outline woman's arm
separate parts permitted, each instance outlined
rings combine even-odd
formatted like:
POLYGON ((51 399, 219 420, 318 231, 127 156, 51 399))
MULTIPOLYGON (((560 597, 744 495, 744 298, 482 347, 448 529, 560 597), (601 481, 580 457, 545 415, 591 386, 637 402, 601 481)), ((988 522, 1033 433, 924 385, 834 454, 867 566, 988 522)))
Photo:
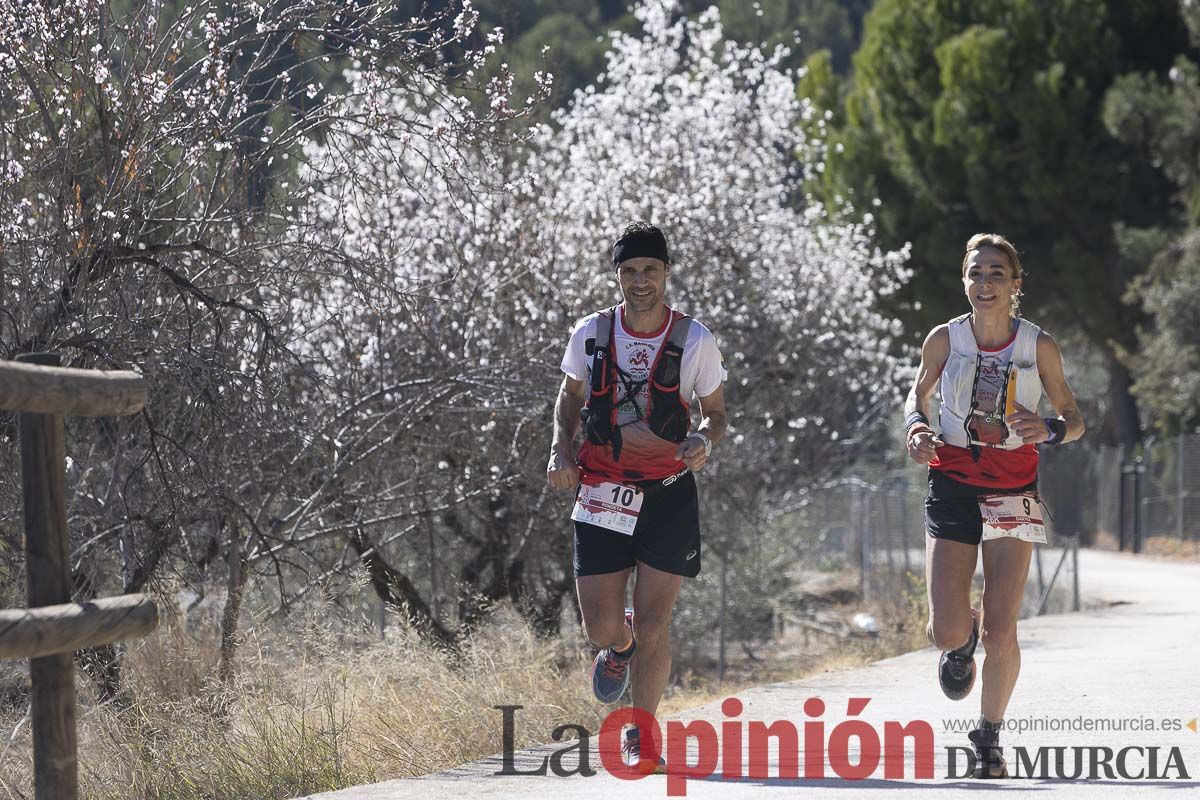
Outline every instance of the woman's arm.
POLYGON ((1028 409, 1017 403, 1015 412, 1007 417, 1008 423, 1025 444, 1049 443, 1060 444, 1081 438, 1086 428, 1074 395, 1065 378, 1061 353, 1055 341, 1049 334, 1041 332, 1036 345, 1038 371, 1045 392, 1058 417, 1046 419, 1038 417, 1036 409, 1028 409))
POLYGON ((916 463, 925 464, 932 460, 938 446, 944 443, 939 439, 928 422, 932 411, 932 400, 950 351, 949 327, 943 324, 933 329, 922 345, 921 359, 916 378, 905 402, 907 453, 916 463))

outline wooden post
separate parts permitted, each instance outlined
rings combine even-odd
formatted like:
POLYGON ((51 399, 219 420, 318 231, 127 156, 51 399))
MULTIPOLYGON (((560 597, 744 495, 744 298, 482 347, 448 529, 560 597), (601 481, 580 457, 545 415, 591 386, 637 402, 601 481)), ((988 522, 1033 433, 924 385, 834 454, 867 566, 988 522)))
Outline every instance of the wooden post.
POLYGON ((1127 477, 1130 473, 1130 464, 1126 462, 1123 444, 1118 450, 1119 476, 1118 512, 1119 522, 1119 535, 1118 548, 1120 552, 1125 550, 1127 535, 1127 517, 1128 505, 1126 497, 1127 492, 1126 487, 1127 477))
POLYGON ((1142 526, 1142 510, 1143 504, 1141 488, 1142 475, 1145 471, 1145 466, 1140 456, 1135 459, 1133 466, 1133 493, 1132 504, 1133 524, 1132 553, 1141 554, 1143 533, 1142 526))
MULTIPOLYGON (((64 423, 62 414, 42 414, 23 412, 18 417, 22 470, 27 569, 28 605, 32 608, 70 603, 71 598, 68 532, 66 524, 64 423)), ((33 752, 35 767, 35 797, 39 800, 54 798, 77 800, 77 750, 73 654, 67 652, 30 659, 33 752)), ((19 362, 55 366, 61 363, 57 354, 40 354, 19 355, 19 362)))
POLYGON ((894 558, 895 542, 895 534, 889 512, 890 491, 881 488, 882 489, 875 495, 881 505, 881 524, 887 536, 887 551, 886 551, 889 576, 895 577, 895 562, 894 558))
POLYGON ((17 412, 22 470, 23 511, 27 565, 28 610, 0 611, 0 657, 30 657, 34 795, 37 800, 78 800, 78 775, 73 650, 143 635, 157 626, 157 608, 140 594, 97 601, 84 605, 70 604, 72 590, 65 494, 65 415, 105 416, 137 413, 145 404, 146 390, 142 377, 132 372, 107 372, 62 368, 58 354, 38 353, 19 355, 16 363, 0 361, 0 408, 17 412))
POLYGON ((1185 434, 1180 432, 1177 439, 1176 474, 1176 489, 1177 493, 1176 500, 1176 535, 1179 542, 1184 541, 1185 529, 1184 523, 1185 505, 1185 487, 1184 474, 1186 453, 1185 448, 1185 434))
POLYGON ((110 598, 103 598, 80 604, 73 603, 16 610, 0 610, 0 659, 37 658, 47 655, 72 652, 85 647, 96 647, 146 635, 158 626, 157 608, 153 601, 139 593, 110 598))
POLYGON ((121 416, 135 413, 144 407, 146 396, 144 380, 139 374, 129 371, 108 372, 60 367, 58 354, 26 354, 17 357, 17 362, 0 361, 0 408, 43 415, 50 414, 77 416, 121 416))
POLYGON ((870 599, 870 585, 872 570, 872 549, 871 532, 867 507, 869 496, 864 496, 862 487, 856 479, 851 488, 851 519, 856 521, 852 525, 858 530, 860 550, 859 556, 861 576, 861 597, 864 602, 870 599))
POLYGON ((1080 534, 1077 533, 1071 540, 1073 583, 1073 611, 1079 612, 1081 606, 1080 601, 1078 552, 1079 548, 1080 534))

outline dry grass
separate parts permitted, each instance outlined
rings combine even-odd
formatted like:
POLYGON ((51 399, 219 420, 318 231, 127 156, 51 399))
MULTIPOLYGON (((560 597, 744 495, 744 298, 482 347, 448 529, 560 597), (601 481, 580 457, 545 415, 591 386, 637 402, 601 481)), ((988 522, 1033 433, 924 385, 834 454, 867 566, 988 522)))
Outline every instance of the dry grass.
MULTIPOLYGON (((135 701, 127 707, 97 706, 81 679, 79 733, 81 795, 96 800, 212 800, 290 797, 442 769, 500 750, 501 714, 492 705, 521 705, 516 733, 519 745, 541 742, 557 724, 572 722, 598 728, 598 710, 584 678, 589 657, 577 643, 541 641, 511 615, 500 613, 494 623, 475 637, 458 660, 435 651, 402 633, 390 638, 339 635, 314 615, 292 632, 260 626, 242 645, 238 680, 228 689, 213 684, 218 649, 212 630, 185 631, 177 619, 130 649, 127 675, 135 701)), ((0 762, 0 798, 32 798, 28 724, 24 724, 0 762)), ((0 719, 11 732, 22 712, 21 708, 0 719)))
POLYGON ((1200 561, 1200 540, 1182 540, 1172 537, 1159 536, 1161 537, 1152 537, 1147 540, 1142 552, 1149 555, 1173 560, 1200 561))
MULTIPOLYGON (((556 725, 571 722, 595 731, 609 709, 595 704, 586 676, 592 652, 575 629, 554 642, 540 639, 511 612, 500 610, 492 624, 478 631, 457 660, 394 628, 386 640, 361 628, 348 630, 345 619, 317 607, 285 629, 273 623, 250 625, 240 651, 238 677, 231 687, 215 683, 219 647, 215 626, 203 622, 186 629, 180 617, 169 618, 154 635, 129 647, 125 676, 133 703, 98 705, 86 680, 79 679, 79 738, 81 795, 94 800, 227 800, 250 798, 285 798, 445 769, 501 750, 501 715, 493 705, 521 705, 516 728, 518 746, 545 742, 556 725)), ((685 677, 668 691, 659 713, 665 716, 767 681, 796 679, 830 668, 860 664, 908 647, 908 639, 887 634, 872 638, 791 641, 763 646, 756 662, 738 653, 731 658, 730 679, 718 685, 710 672, 677 662, 676 673, 685 677)), ((27 703, 16 695, 6 710, 0 708, 0 731, 16 733, 0 760, 0 799, 32 799, 29 724, 17 725, 27 703)))
MULTIPOLYGON (((240 652, 238 678, 229 688, 214 683, 219 645, 211 623, 185 628, 178 617, 167 622, 155 635, 130 647, 126 673, 132 705, 96 705, 86 682, 80 679, 80 773, 82 796, 96 800, 228 800, 248 798, 286 798, 449 768, 500 751, 501 715, 493 705, 520 705, 516 730, 518 747, 547 741, 555 726, 571 722, 595 731, 608 709, 594 703, 586 676, 592 653, 577 631, 566 629, 567 638, 549 641, 538 637, 512 613, 501 609, 491 625, 478 631, 459 659, 451 659, 397 628, 385 639, 317 607, 301 619, 290 618, 287 629, 268 622, 250 626, 240 652)), ((826 611, 845 620, 861 609, 872 613, 882 626, 877 635, 828 636, 795 626, 751 655, 732 649, 726 682, 718 684, 710 664, 677 658, 675 680, 659 710, 663 717, 769 682, 800 679, 830 669, 850 667, 926 646, 924 585, 920 577, 897 574, 870 605, 854 600, 826 611)), ((24 701, 0 709, 0 734, 16 730, 9 747, 0 739, 0 800, 32 799, 28 724, 17 726, 24 701)))
MULTIPOLYGON (((715 663, 693 662, 687 665, 676 662, 674 671, 676 684, 669 688, 660 707, 660 716, 664 717, 734 695, 743 690, 769 683, 794 681, 832 670, 855 668, 882 659, 927 646, 924 630, 927 618, 924 581, 919 575, 899 573, 882 579, 876 587, 873 602, 860 602, 855 588, 849 601, 830 605, 828 613, 847 621, 857 612, 864 611, 875 617, 881 627, 877 634, 854 633, 838 635, 787 623, 781 636, 754 649, 751 656, 741 649, 731 645, 725 681, 717 682, 715 663)), ((839 590, 857 586, 857 576, 850 572, 817 588, 835 597, 839 590)))
MULTIPOLYGON (((1141 554, 1170 560, 1185 561, 1200 561, 1200 538, 1194 537, 1187 539, 1181 539, 1171 536, 1151 536, 1144 541, 1141 554)), ((1117 536, 1109 532, 1100 532, 1094 537, 1093 546, 1098 549, 1118 551, 1119 542, 1117 536)))

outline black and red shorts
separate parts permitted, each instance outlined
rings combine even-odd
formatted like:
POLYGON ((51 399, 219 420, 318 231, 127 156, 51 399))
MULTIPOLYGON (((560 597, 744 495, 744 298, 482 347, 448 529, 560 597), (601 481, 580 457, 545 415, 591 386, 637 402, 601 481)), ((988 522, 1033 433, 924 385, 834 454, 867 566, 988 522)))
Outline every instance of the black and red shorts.
POLYGON ((578 577, 618 572, 642 562, 662 571, 694 579, 701 569, 701 543, 698 496, 694 474, 688 470, 667 485, 660 482, 639 483, 646 495, 633 534, 628 535, 583 522, 574 521, 574 575, 578 577))
POLYGON ((948 539, 972 545, 980 545, 983 533, 983 517, 979 504, 979 497, 1012 494, 1023 494, 1037 491, 1037 479, 1025 486, 1011 489, 998 489, 967 484, 949 477, 942 470, 930 468, 929 473, 929 487, 925 502, 925 518, 928 535, 934 538, 948 539))

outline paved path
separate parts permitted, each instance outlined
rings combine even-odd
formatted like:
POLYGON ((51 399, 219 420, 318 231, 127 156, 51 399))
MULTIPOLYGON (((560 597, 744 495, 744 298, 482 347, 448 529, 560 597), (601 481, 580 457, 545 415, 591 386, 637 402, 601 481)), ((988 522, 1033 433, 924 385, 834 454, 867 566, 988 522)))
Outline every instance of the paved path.
MULTIPOLYGON (((1024 666, 1007 719, 1058 727, 1108 719, 1125 730, 1049 730, 1005 732, 1002 741, 1012 771, 1015 745, 1029 748, 1103 746, 1113 749, 1158 747, 1158 771, 1162 774, 1171 747, 1177 747, 1189 778, 1172 768, 1167 779, 1064 780, 1038 777, 986 782, 947 778, 947 747, 967 744, 964 733, 946 730, 947 723, 977 716, 979 689, 959 704, 946 700, 935 684, 936 652, 928 649, 796 682, 768 685, 740 693, 742 722, 790 720, 799 728, 809 717, 802 708, 807 698, 820 697, 825 703, 825 738, 845 719, 848 698, 872 698, 860 717, 882 730, 884 721, 928 720, 934 730, 934 779, 915 779, 911 755, 902 778, 885 778, 883 764, 864 781, 839 778, 826 762, 824 779, 780 779, 777 759, 771 757, 768 779, 694 779, 686 781, 687 797, 892 798, 917 794, 944 799, 1003 788, 1035 792, 1040 797, 1069 798, 1122 797, 1179 790, 1170 797, 1200 796, 1200 734, 1185 726, 1200 715, 1200 564, 1159 561, 1113 553, 1087 550, 1080 552, 1080 571, 1086 599, 1105 603, 1095 610, 1026 620, 1020 624, 1024 666), (1178 720, 1176 730, 1162 730, 1163 719, 1178 720), (1141 730, 1149 720, 1159 729, 1141 730)), ((312 800, 430 800, 434 798, 553 798, 557 800, 668 797, 667 776, 653 775, 634 781, 620 780, 602 768, 593 737, 590 763, 597 772, 593 777, 495 776, 502 763, 499 755, 419 779, 398 780, 312 796, 312 800)), ((564 743, 518 752, 515 763, 520 771, 537 767, 545 756, 570 744, 564 743)), ((718 703, 679 714, 681 720, 712 720, 718 731, 724 716, 718 703)), ((1135 773, 1148 767, 1148 749, 1128 751, 1127 770, 1135 773)), ((857 739, 851 739, 850 764, 858 761, 857 739)), ((1074 749, 1065 750, 1067 772, 1074 766, 1074 749)), ((564 761, 569 770, 578 763, 574 753, 564 761)))

